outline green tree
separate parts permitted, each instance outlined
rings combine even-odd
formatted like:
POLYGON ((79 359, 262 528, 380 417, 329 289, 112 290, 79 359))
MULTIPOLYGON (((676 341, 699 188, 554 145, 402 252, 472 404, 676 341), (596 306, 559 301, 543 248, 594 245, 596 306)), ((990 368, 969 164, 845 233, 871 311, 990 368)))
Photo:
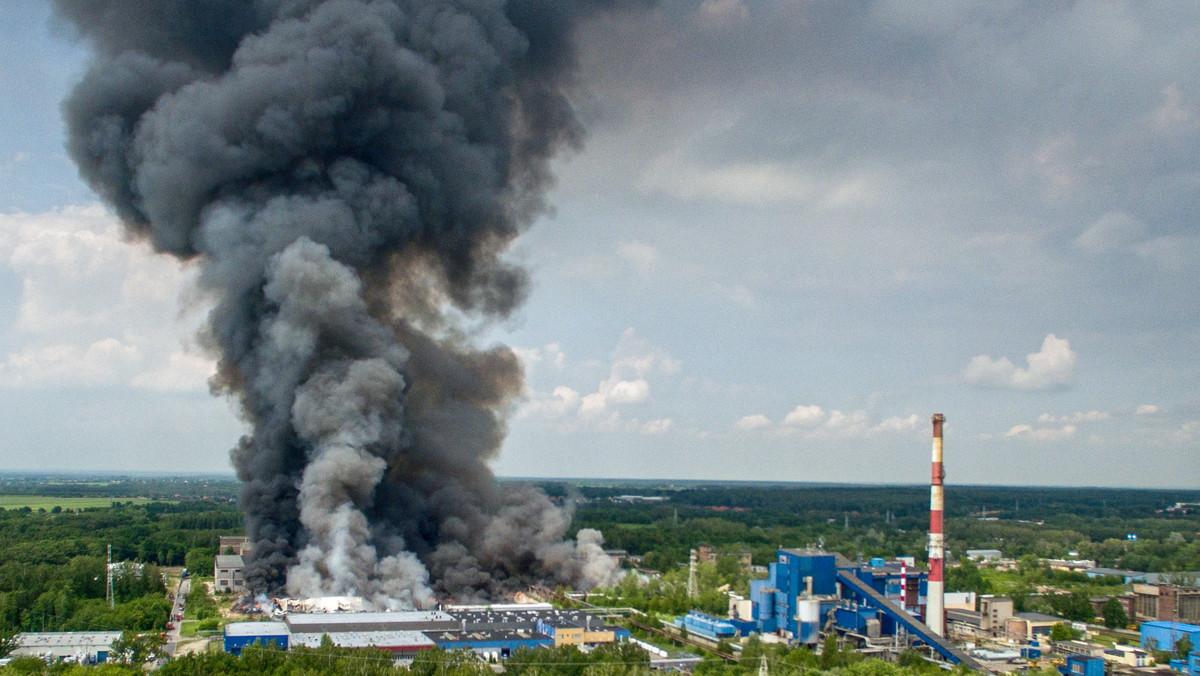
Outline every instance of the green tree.
POLYGON ((1113 597, 1108 599, 1102 608, 1102 615, 1105 626, 1111 629, 1124 628, 1129 624, 1129 618, 1123 606, 1117 598, 1113 597))
POLYGON ((1193 650, 1194 646, 1189 634, 1185 633, 1176 641, 1175 648, 1176 655, 1179 659, 1186 660, 1193 650))
POLYGON ((1063 641, 1072 640, 1080 638, 1082 633, 1072 628, 1068 623, 1060 622, 1052 626, 1050 630, 1049 636, 1052 641, 1063 641))
POLYGON ((975 562, 964 558, 958 566, 946 570, 946 589, 953 591, 972 591, 979 595, 991 593, 992 587, 988 580, 984 578, 975 562))
POLYGON ((111 654, 115 660, 123 664, 140 665, 161 656, 165 640, 162 635, 157 633, 141 634, 125 631, 120 639, 113 643, 111 654))

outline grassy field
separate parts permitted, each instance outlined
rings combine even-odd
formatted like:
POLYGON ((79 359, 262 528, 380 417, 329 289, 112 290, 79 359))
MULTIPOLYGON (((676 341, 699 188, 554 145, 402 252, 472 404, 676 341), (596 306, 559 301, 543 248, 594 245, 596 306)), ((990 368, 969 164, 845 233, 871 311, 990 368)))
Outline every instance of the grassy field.
POLYGON ((43 509, 48 511, 57 506, 64 510, 80 509, 102 507, 110 507, 113 502, 141 504, 150 502, 149 498, 76 497, 41 496, 33 495, 0 495, 0 508, 8 510, 17 509, 28 507, 34 510, 43 509))

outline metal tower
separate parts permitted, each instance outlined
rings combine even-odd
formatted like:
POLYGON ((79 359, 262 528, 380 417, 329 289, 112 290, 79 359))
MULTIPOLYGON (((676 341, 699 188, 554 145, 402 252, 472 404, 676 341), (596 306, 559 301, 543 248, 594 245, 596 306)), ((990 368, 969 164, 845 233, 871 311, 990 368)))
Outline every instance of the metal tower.
POLYGON ((114 606, 115 602, 113 586, 113 570, 111 544, 107 546, 106 584, 106 600, 110 608, 114 606))

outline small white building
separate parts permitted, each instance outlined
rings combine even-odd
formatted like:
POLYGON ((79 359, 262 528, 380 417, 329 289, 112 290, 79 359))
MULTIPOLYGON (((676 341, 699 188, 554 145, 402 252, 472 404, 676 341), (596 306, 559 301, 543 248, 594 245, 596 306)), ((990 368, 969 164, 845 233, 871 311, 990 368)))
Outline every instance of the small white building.
POLYGON ((1139 648, 1127 645, 1117 644, 1110 648, 1105 650, 1101 656, 1107 661, 1134 667, 1144 667, 1148 665, 1150 660, 1150 656, 1148 652, 1139 648))
POLYGON ((67 660, 83 664, 90 663, 101 663, 107 660, 113 645, 123 634, 118 631, 91 631, 87 632, 27 632, 16 634, 17 647, 9 655, 17 656, 50 657, 53 661, 67 660))

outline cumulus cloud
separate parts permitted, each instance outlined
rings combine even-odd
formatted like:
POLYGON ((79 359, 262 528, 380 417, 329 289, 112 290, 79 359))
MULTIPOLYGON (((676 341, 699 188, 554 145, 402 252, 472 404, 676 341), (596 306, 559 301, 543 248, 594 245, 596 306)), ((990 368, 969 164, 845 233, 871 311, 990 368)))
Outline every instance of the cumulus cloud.
MULTIPOLYGON (((882 435, 908 432, 917 428, 922 419, 916 413, 905 416, 892 416, 876 421, 868 411, 861 409, 846 412, 835 409, 828 411, 817 405, 799 405, 785 416, 778 429, 779 434, 786 436, 798 435, 808 439, 867 439, 882 435)), ((770 423, 764 416, 746 416, 737 422, 740 429, 753 429, 770 423)))
POLYGON ((753 414, 744 416, 737 421, 735 425, 739 430, 747 431, 767 427, 771 425, 770 419, 764 415, 760 414, 753 414))
POLYGON ((560 418, 577 411, 581 403, 581 397, 577 391, 564 385, 556 387, 549 395, 534 393, 530 398, 520 409, 517 413, 517 417, 540 416, 554 418, 560 418))
POLYGON ((666 433, 673 426, 673 420, 669 418, 650 421, 646 423, 641 427, 644 434, 654 435, 666 433))
POLYGON ((1049 334, 1044 340, 1040 351, 1027 355, 1027 368, 1016 367, 1006 356, 996 360, 986 355, 980 355, 971 359, 962 375, 965 382, 976 386, 1021 390, 1047 390, 1068 386, 1072 379, 1078 356, 1071 348, 1068 340, 1049 334))
POLYGON ((786 415, 782 422, 783 426, 813 426, 822 422, 826 415, 825 411, 819 406, 813 405, 799 405, 786 415))
POLYGON ((513 351, 521 362, 526 371, 538 365, 545 364, 561 369, 566 361, 566 354, 559 343, 550 343, 541 347, 530 348, 512 347, 513 351))
POLYGON ((173 260, 154 255, 147 245, 130 245, 115 218, 100 206, 65 208, 43 213, 0 214, 0 264, 21 280, 14 325, 0 339, 0 385, 11 387, 124 387, 155 390, 204 391, 215 365, 192 344, 204 308, 198 306, 181 315, 180 297, 192 287, 193 272, 173 260))
POLYGON ((1136 407, 1135 414, 1140 416, 1145 415, 1153 415, 1159 412, 1160 408, 1156 405, 1148 404, 1144 404, 1136 407))
MULTIPOLYGON (((633 328, 628 328, 623 333, 613 351, 607 377, 598 384, 595 391, 587 394, 565 385, 557 385, 550 394, 530 392, 527 401, 517 413, 518 417, 538 416, 550 418, 576 416, 592 426, 613 430, 620 421, 619 407, 648 403, 651 398, 651 379, 658 376, 678 374, 682 363, 639 336, 633 328)), ((565 352, 559 344, 553 343, 543 348, 516 350, 524 365, 537 364, 547 361, 556 365, 559 370, 566 370, 565 352)), ((640 429, 647 433, 664 433, 673 423, 668 419, 653 421, 640 429)))

